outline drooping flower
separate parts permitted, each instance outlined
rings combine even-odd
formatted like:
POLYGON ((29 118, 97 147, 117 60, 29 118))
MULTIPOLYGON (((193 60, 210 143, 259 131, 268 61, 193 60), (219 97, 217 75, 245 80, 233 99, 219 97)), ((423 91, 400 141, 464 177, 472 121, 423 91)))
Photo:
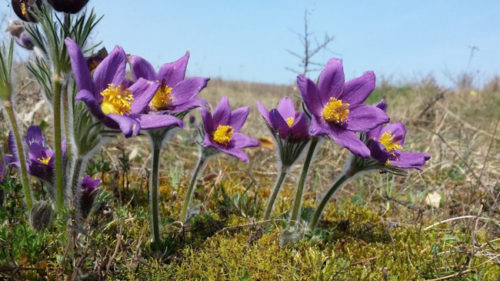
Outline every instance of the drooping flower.
MULTIPOLYGON (((399 122, 395 122, 384 125, 380 125, 374 128, 367 133, 367 145, 370 150, 372 158, 382 163, 393 165, 404 169, 413 168, 421 170, 426 161, 430 159, 430 155, 425 153, 411 152, 402 152, 406 134, 406 129, 403 123, 399 122)), ((383 100, 376 106, 385 112, 386 106, 386 102, 383 100)))
POLYGON ((94 72, 92 78, 86 61, 79 46, 72 39, 68 38, 65 41, 71 63, 73 72, 78 88, 78 92, 75 99, 85 102, 91 113, 108 127, 112 129, 120 129, 126 137, 138 134, 141 129, 145 130, 154 129, 176 125, 182 127, 183 125, 182 121, 170 115, 159 115, 143 114, 144 109, 148 106, 159 87, 159 83, 152 82, 141 78, 132 83, 126 79, 126 55, 122 48, 118 46, 98 65, 94 72))
POLYGON ((160 83, 159 87, 151 101, 148 110, 171 114, 175 114, 185 112, 199 106, 206 105, 205 101, 196 96, 202 89, 206 87, 209 78, 193 77, 185 79, 185 74, 189 58, 189 51, 186 54, 175 62, 163 64, 157 73, 151 64, 144 59, 138 56, 131 56, 130 61, 134 79, 142 78, 160 83))
POLYGON ((370 157, 370 151, 355 133, 358 132, 366 132, 379 125, 388 122, 389 119, 385 112, 375 106, 365 105, 363 103, 375 87, 375 76, 373 72, 367 72, 361 76, 345 83, 342 60, 338 59, 330 59, 320 75, 318 85, 309 79, 302 75, 297 76, 297 84, 302 96, 304 102, 312 118, 310 129, 311 136, 320 136, 329 135, 336 142, 340 145, 345 147, 353 153, 362 157, 370 157))
POLYGON ((23 23, 20 21, 16 20, 11 22, 10 22, 6 30, 8 32, 11 34, 15 41, 19 46, 28 50, 33 50, 34 46, 33 42, 30 37, 25 30, 23 23))
POLYGON ((251 147, 255 147, 259 145, 259 141, 239 132, 246 120, 249 113, 249 107, 242 107, 231 111, 230 105, 227 97, 223 97, 220 101, 215 110, 213 116, 209 110, 203 107, 201 109, 201 115, 203 123, 204 137, 203 146, 206 147, 212 148, 235 157, 240 160, 245 162, 249 161, 248 157, 242 150, 242 148, 251 147))
POLYGON ((83 218, 86 218, 89 214, 93 206, 96 197, 99 191, 98 187, 102 182, 98 179, 93 180, 91 176, 85 176, 82 180, 80 187, 80 194, 79 205, 81 214, 83 218))
POLYGON ((41 9, 42 5, 42 0, 12 0, 11 3, 13 9, 17 16, 22 20, 26 22, 37 22, 37 20, 33 12, 35 8, 41 9))
POLYGON ((56 11, 61 12, 74 14, 79 12, 88 2, 88 0, 48 0, 49 3, 56 11))

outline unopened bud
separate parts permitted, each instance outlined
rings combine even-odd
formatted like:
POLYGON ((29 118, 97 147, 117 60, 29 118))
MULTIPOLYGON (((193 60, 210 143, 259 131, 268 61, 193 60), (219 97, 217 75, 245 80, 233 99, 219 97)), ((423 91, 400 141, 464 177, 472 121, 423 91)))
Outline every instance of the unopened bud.
POLYGON ((52 207, 50 203, 46 201, 40 201, 36 203, 35 203, 31 211, 31 224, 34 229, 40 231, 46 228, 51 225, 53 215, 53 211, 52 207))

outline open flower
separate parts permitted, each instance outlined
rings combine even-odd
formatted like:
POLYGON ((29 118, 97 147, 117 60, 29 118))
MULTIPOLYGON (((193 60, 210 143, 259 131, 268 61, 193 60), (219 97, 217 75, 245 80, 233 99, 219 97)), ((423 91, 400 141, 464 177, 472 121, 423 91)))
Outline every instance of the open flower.
POLYGON ((79 205, 82 217, 85 218, 88 216, 94 204, 95 199, 99 191, 98 187, 101 183, 101 180, 97 179, 93 180, 90 176, 85 176, 82 180, 80 187, 79 205))
POLYGON ((183 126, 182 121, 170 115, 159 115, 141 114, 149 104, 160 85, 141 78, 132 83, 125 78, 126 70, 126 55, 122 48, 118 46, 98 65, 94 72, 92 78, 85 59, 79 46, 72 39, 68 38, 65 41, 71 63, 73 72, 78 88, 76 99, 85 102, 92 114, 107 126, 112 129, 120 129, 126 137, 138 134, 141 129, 146 130, 167 127, 172 125, 183 126))
POLYGON ((248 147, 255 147, 259 145, 258 140, 254 139, 239 132, 246 120, 249 113, 249 107, 241 107, 231 112, 229 102, 227 97, 223 97, 215 109, 213 117, 209 110, 203 107, 201 109, 201 115, 203 123, 204 135, 203 146, 215 149, 235 157, 240 160, 245 162, 249 161, 248 156, 240 149, 248 147))
POLYGON ((206 87, 209 78, 195 77, 185 79, 185 74, 189 56, 188 51, 184 56, 174 62, 163 64, 157 73, 151 64, 144 59, 138 56, 131 56, 130 61, 134 79, 142 78, 160 83, 160 85, 149 105, 149 110, 162 112, 171 114, 182 113, 207 103, 196 96, 202 89, 206 87))
POLYGON ((37 22, 37 20, 33 13, 35 8, 35 6, 39 9, 43 8, 42 7, 42 0, 12 0, 11 3, 13 9, 17 16, 21 19, 26 22, 37 22))
MULTIPOLYGON (((430 159, 430 155, 425 153, 411 152, 402 152, 406 134, 406 129, 403 123, 398 122, 385 125, 384 126, 380 125, 371 130, 367 134, 367 143, 371 153, 372 158, 382 163, 393 165, 405 169, 410 168, 421 169, 425 162, 430 159)), ((383 100, 376 106, 385 111, 386 107, 386 102, 383 100)))
POLYGON ((88 0, 48 0, 49 4, 57 11, 61 12, 74 14, 79 12, 88 2, 88 0))
POLYGON ((260 113, 266 122, 268 126, 274 135, 282 139, 285 139, 291 142, 300 142, 309 140, 308 128, 309 122, 307 116, 303 113, 296 112, 294 106, 293 101, 288 97, 284 97, 278 104, 277 108, 269 111, 259 102, 257 102, 257 106, 260 113))
POLYGON ((318 85, 309 79, 302 75, 297 76, 297 84, 307 109, 312 117, 310 132, 311 136, 319 136, 328 135, 332 137, 334 141, 350 150, 353 153, 362 157, 370 157, 370 151, 355 133, 358 132, 366 132, 379 125, 390 121, 385 112, 375 106, 365 105, 363 103, 375 87, 375 76, 373 72, 367 72, 361 76, 345 83, 342 60, 338 59, 330 59, 320 75, 318 85))

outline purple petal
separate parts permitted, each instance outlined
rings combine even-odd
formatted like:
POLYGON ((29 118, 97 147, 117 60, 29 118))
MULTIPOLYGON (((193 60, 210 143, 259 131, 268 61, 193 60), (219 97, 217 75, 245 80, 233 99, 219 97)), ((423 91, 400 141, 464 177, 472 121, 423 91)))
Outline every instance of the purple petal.
POLYGON ((368 142, 368 147, 370 151, 371 155, 371 157, 378 161, 382 163, 386 163, 390 156, 390 155, 386 150, 384 146, 377 141, 372 140, 368 142))
POLYGON ((367 138, 373 140, 378 141, 381 135, 382 130, 383 126, 381 125, 379 125, 374 128, 368 131, 367 136, 367 138))
POLYGON ((361 104, 365 101, 370 94, 375 88, 375 81, 376 81, 374 73, 370 71, 365 73, 361 76, 357 78, 351 80, 345 84, 344 90, 340 98, 344 102, 346 102, 352 105, 361 104))
POLYGON ((108 87, 109 84, 113 84, 116 86, 121 85, 125 79, 126 71, 126 61, 127 63, 126 55, 124 51, 120 46, 116 46, 113 50, 97 67, 94 72, 95 89, 98 94, 108 87))
POLYGON ((386 112, 387 104, 385 100, 386 99, 382 99, 376 106, 377 107, 384 111, 385 112, 386 112))
POLYGON ((421 170, 421 168, 425 163, 426 161, 430 159, 430 155, 426 154, 427 153, 405 152, 401 152, 397 160, 390 161, 390 164, 397 166, 401 168, 413 168, 421 170))
POLYGON ((239 133, 235 132, 231 140, 230 145, 232 147, 241 148, 252 147, 256 147, 260 145, 259 141, 244 134, 239 133))
POLYGON ((406 129, 403 123, 399 122, 394 122, 396 123, 391 123, 387 125, 383 128, 381 133, 385 133, 383 132, 389 131, 393 137, 393 139, 397 141, 403 146, 404 144, 406 133, 406 129))
POLYGON ((296 113, 295 110, 293 101, 289 97, 285 97, 279 101, 277 108, 278 111, 284 119, 291 118, 295 118, 296 113))
POLYGON ((229 124, 233 129, 236 133, 237 132, 241 129, 245 122, 248 116, 249 112, 249 108, 247 105, 246 107, 242 107, 234 110, 231 113, 229 124))
POLYGON ((206 133, 205 135, 210 135, 213 133, 214 129, 213 119, 211 114, 210 111, 203 107, 202 107, 200 111, 204 129, 206 133))
POLYGON ((269 117, 269 112, 265 106, 261 103, 258 100, 257 103, 257 108, 259 112, 263 118, 267 123, 270 127, 271 126, 270 115, 269 117))
POLYGON ((359 138, 356 134, 350 131, 338 128, 334 128, 334 129, 330 131, 330 135, 335 142, 351 151, 354 154, 361 157, 366 158, 370 156, 370 150, 366 146, 359 138))
POLYGON ((165 64, 160 67, 158 74, 158 78, 161 82, 165 82, 169 87, 174 87, 178 83, 184 79, 187 66, 189 58, 189 52, 186 52, 186 54, 175 62, 165 64))
POLYGON ((347 125, 346 129, 357 132, 366 132, 372 129, 381 124, 389 122, 389 118, 384 111, 374 106, 366 105, 362 104, 350 108, 350 112, 348 115, 347 125))
POLYGON ((172 99, 171 106, 175 107, 175 106, 184 104, 195 97, 203 88, 205 88, 210 78, 194 77, 182 81, 176 84, 173 88, 171 93, 172 99))
POLYGON ((330 134, 330 129, 328 125, 320 119, 313 116, 309 130, 309 134, 312 136, 324 136, 330 134))
POLYGON ((139 122, 127 116, 115 114, 108 114, 107 117, 115 122, 118 126, 120 130, 124 133, 125 137, 130 137, 138 134, 140 130, 140 126, 139 122))
POLYGON ((343 68, 342 61, 341 59, 331 58, 327 63, 325 67, 321 73, 319 77, 319 81, 318 85, 321 99, 322 103, 325 104, 329 101, 330 97, 339 98, 341 94, 344 87, 345 80, 343 68))
POLYGON ((137 120, 139 123, 142 130, 154 129, 161 128, 165 128, 173 126, 177 126, 178 127, 183 128, 184 126, 183 122, 179 119, 175 117, 170 115, 154 114, 141 114, 139 118, 137 120))
POLYGON ((184 103, 180 105, 175 106, 174 108, 165 110, 164 112, 169 114, 173 114, 178 113, 189 111, 197 107, 208 106, 208 104, 205 100, 195 97, 184 103))
POLYGON ((83 101, 87 106, 89 110, 94 116, 100 120, 105 119, 105 115, 102 111, 101 106, 97 100, 95 98, 94 94, 90 92, 87 90, 80 90, 77 94, 75 98, 75 100, 79 101, 83 101))
POLYGON ((291 128, 291 138, 292 140, 303 141, 307 140, 309 137, 308 131, 309 127, 309 120, 305 114, 303 113, 299 113, 296 118, 291 128))
POLYGON ((314 82, 302 75, 297 76, 297 85, 302 96, 302 98, 307 108, 310 113, 316 116, 320 116, 322 112, 323 108, 323 104, 320 99, 320 94, 318 89, 314 82))
POLYGON ((236 158, 241 161, 245 162, 249 162, 249 158, 248 157, 241 149, 237 148, 232 148, 222 147, 217 148, 222 152, 232 156, 236 158))
POLYGON ((215 110, 213 116, 213 123, 216 128, 219 124, 227 125, 230 121, 231 111, 228 99, 225 95, 224 97, 222 97, 215 110))
POLYGON ((149 104, 153 98, 160 85, 160 84, 156 82, 152 82, 142 78, 138 78, 140 79, 128 88, 133 94, 134 100, 131 105, 131 114, 137 114, 143 112, 145 108, 147 108, 149 104))
POLYGON ((74 77, 79 90, 86 90, 94 94, 94 85, 85 59, 79 46, 70 38, 66 38, 65 42, 69 57, 70 57, 71 65, 74 77))
POLYGON ((38 126, 33 126, 33 125, 29 127, 26 134, 26 142, 28 145, 29 146, 34 143, 36 143, 43 144, 44 142, 44 137, 43 139, 41 128, 38 126))
POLYGON ((155 81, 157 80, 156 73, 153 67, 148 61, 141 57, 137 56, 130 56, 130 63, 134 80, 136 80, 140 78, 143 78, 151 81, 155 81))
POLYGON ((282 139, 286 139, 289 135, 290 131, 290 128, 277 109, 272 109, 269 114, 272 126, 272 128, 278 131, 279 135, 282 139))

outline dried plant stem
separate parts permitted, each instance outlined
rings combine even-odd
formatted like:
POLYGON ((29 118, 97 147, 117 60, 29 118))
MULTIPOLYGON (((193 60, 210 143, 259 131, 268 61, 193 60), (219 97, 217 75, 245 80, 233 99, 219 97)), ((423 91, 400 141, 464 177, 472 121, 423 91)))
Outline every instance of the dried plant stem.
POLYGON ((273 212, 276 199, 279 193, 289 170, 289 167, 285 166, 281 166, 280 172, 272 191, 271 195, 268 200, 264 214, 263 220, 269 220, 272 215, 272 211, 273 212))
POLYGON ((63 172, 62 149, 61 145, 62 143, 62 137, 61 132, 62 128, 61 115, 61 100, 62 84, 61 79, 59 75, 55 75, 53 81, 54 85, 53 108, 54 130, 54 136, 55 158, 55 175, 56 197, 56 208, 59 213, 64 204, 64 191, 63 172))
POLYGON ((15 114, 13 110, 13 106, 11 101, 4 101, 3 105, 8 117, 14 136, 17 149, 17 155, 20 164, 21 180, 23 186, 25 198, 26 205, 29 212, 32 208, 33 204, 33 200, 28 173, 26 166, 26 162, 24 148, 15 114))
POLYGON ((189 206, 191 200, 193 195, 196 184, 197 181, 207 161, 207 157, 205 156, 203 152, 200 152, 200 155, 194 171, 193 174, 189 187, 186 193, 186 196, 184 201, 180 219, 182 222, 186 222, 187 218, 187 213, 189 206))
POLYGON ((309 167, 312 161, 319 140, 318 136, 311 139, 309 148, 301 173, 299 181, 297 188, 290 219, 290 225, 293 226, 296 222, 300 216, 300 213, 304 187, 309 169, 309 167))

